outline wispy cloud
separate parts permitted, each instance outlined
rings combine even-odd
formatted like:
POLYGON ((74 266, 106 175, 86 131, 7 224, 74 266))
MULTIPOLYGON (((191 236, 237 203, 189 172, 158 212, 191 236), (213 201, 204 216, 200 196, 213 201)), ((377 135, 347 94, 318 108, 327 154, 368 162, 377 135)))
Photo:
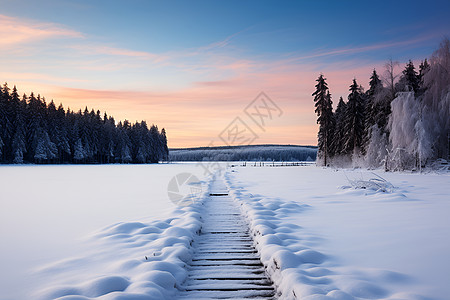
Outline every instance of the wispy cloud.
POLYGON ((399 41, 382 42, 358 47, 351 46, 349 47, 338 48, 326 50, 318 50, 313 53, 304 55, 294 55, 290 58, 285 61, 287 62, 296 62, 300 61, 314 58, 318 58, 330 56, 345 55, 349 55, 362 53, 385 49, 402 47, 416 45, 421 45, 425 41, 431 40, 435 38, 441 36, 436 33, 434 34, 430 34, 424 35, 410 39, 399 41))
POLYGON ((234 38, 249 30, 254 27, 248 27, 233 34, 228 36, 222 40, 218 41, 202 47, 200 47, 195 51, 193 52, 207 51, 222 48, 228 46, 234 38))
POLYGON ((16 18, 0 14, 0 36, 2 37, 0 40, 0 46, 12 46, 26 42, 37 40, 47 39, 55 37, 62 38, 82 38, 85 36, 80 32, 65 28, 60 24, 44 22, 38 22, 16 18))
POLYGON ((139 51, 128 49, 97 44, 87 42, 86 44, 81 45, 75 44, 68 46, 70 48, 86 55, 100 54, 101 55, 120 57, 157 62, 162 62, 170 58, 166 55, 162 55, 145 51, 139 51))

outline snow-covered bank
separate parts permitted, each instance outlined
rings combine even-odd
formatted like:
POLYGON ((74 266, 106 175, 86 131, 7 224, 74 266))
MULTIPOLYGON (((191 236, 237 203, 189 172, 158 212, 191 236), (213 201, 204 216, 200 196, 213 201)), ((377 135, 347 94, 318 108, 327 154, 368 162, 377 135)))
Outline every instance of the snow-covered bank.
POLYGON ((48 287, 37 292, 34 297, 44 300, 48 299, 75 300, 102 299, 106 300, 133 299, 157 300, 168 299, 173 299, 180 284, 184 282, 187 275, 186 264, 191 258, 191 244, 201 227, 201 200, 193 205, 174 210, 170 218, 148 223, 134 222, 121 223, 105 229, 96 236, 101 247, 94 247, 98 250, 85 257, 66 260, 47 266, 40 270, 41 275, 46 272, 61 275, 64 279, 58 278, 59 282, 54 282, 48 287), (89 270, 88 276, 84 271, 89 270), (98 267, 93 269, 92 264, 98 267))
POLYGON ((339 171, 312 167, 258 168, 237 167, 226 175, 235 198, 243 204, 243 210, 249 220, 265 265, 286 299, 302 298, 309 299, 447 299, 450 294, 448 283, 450 276, 450 262, 447 258, 450 251, 450 240, 449 236, 450 222, 448 215, 450 208, 449 193, 450 179, 449 175, 385 173, 379 173, 397 187, 392 193, 387 193, 347 188, 349 184, 346 178, 369 177, 369 172, 351 171, 339 171))
POLYGON ((182 255, 174 248, 169 248, 175 244, 185 245, 198 227, 199 214, 196 207, 179 208, 168 199, 167 190, 169 181, 179 173, 188 172, 194 174, 205 183, 204 169, 193 163, 181 164, 142 165, 32 166, 0 166, 0 173, 0 236, 1 240, 0 255, 0 299, 5 300, 37 299, 29 293, 45 289, 46 293, 86 295, 91 297, 106 291, 113 285, 118 289, 139 290, 133 282, 138 282, 133 274, 149 275, 152 268, 156 268, 154 263, 140 264, 146 255, 150 260, 171 261, 182 255), (59 289, 61 285, 70 287, 71 292, 66 288, 59 289))

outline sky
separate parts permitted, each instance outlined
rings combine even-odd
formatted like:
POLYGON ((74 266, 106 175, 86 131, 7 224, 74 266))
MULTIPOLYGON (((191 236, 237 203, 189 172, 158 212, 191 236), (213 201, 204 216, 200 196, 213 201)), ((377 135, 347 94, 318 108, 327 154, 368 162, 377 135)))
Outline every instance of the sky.
POLYGON ((341 95, 345 100, 353 77, 366 89, 373 67, 382 75, 384 65, 389 58, 400 62, 399 73, 409 58, 417 64, 435 51, 443 38, 450 36, 450 1, 253 1, 160 1, 138 0, 119 1, 51 0, 0 0, 0 81, 16 86, 21 94, 33 92, 75 111, 89 107, 114 116, 116 120, 145 121, 166 129, 169 147, 188 147, 214 145, 232 145, 248 140, 229 137, 245 131, 253 136, 248 141, 254 144, 290 144, 317 145, 317 129, 312 95, 317 78, 321 73, 326 77, 335 105, 341 95))

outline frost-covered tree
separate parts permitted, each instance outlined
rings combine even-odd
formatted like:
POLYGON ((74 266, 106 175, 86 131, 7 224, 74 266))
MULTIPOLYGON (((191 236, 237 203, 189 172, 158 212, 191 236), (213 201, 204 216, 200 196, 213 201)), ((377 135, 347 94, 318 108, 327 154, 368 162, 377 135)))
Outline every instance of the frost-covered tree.
POLYGON ((370 130, 370 138, 366 146, 366 154, 365 156, 366 166, 370 168, 377 168, 381 166, 387 162, 386 160, 387 158, 389 146, 387 135, 383 130, 379 128, 377 124, 373 124, 370 130))
POLYGON ((444 39, 441 43, 439 49, 434 52, 430 59, 430 65, 428 70, 423 76, 423 82, 425 91, 422 98, 423 104, 423 126, 427 135, 433 142, 432 149, 434 158, 441 158, 450 159, 449 149, 450 147, 450 43, 449 39, 444 39))
POLYGON ((419 73, 416 72, 413 62, 409 60, 400 76, 396 71, 398 63, 391 60, 385 65, 384 87, 374 69, 371 77, 369 90, 364 94, 355 80, 351 86, 347 104, 340 100, 335 113, 336 127, 332 147, 334 154, 353 154, 353 159, 362 151, 366 151, 365 160, 368 167, 378 167, 384 164, 387 169, 419 169, 439 158, 450 159, 450 41, 445 38, 430 59, 423 60, 419 67, 419 73), (342 123, 340 111, 342 107, 346 107, 342 123), (361 144, 361 132, 364 132, 364 138, 361 144))
POLYGON ((343 145, 344 145, 344 153, 358 155, 361 148, 363 139, 364 131, 364 100, 362 92, 360 87, 357 83, 355 78, 353 82, 349 89, 350 93, 348 96, 347 108, 345 112, 344 121, 344 133, 345 133, 343 145))
POLYGON ((315 107, 315 111, 318 117, 317 124, 319 124, 318 143, 318 159, 323 159, 323 163, 326 167, 328 164, 327 158, 331 155, 331 145, 332 137, 334 129, 334 117, 332 109, 332 104, 331 97, 326 80, 322 74, 317 79, 316 89, 312 96, 314 96, 315 107))
POLYGON ((390 136, 390 140, 392 149, 390 158, 391 162, 391 168, 396 169, 410 169, 416 167, 420 168, 423 163, 430 157, 431 151, 431 142, 428 136, 424 134, 423 119, 423 111, 420 103, 415 97, 414 92, 400 92, 397 98, 391 103, 392 109, 392 113, 389 120, 390 136))

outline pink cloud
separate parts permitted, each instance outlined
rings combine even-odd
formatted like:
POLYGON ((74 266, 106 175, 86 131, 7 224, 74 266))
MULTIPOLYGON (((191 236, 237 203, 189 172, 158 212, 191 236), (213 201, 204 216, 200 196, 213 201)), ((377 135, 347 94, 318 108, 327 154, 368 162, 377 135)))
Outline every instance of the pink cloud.
POLYGON ((0 37, 1 35, 0 44, 2 46, 10 46, 34 40, 39 40, 58 37, 59 38, 80 38, 84 37, 82 33, 70 29, 64 28, 61 24, 38 22, 11 17, 4 15, 0 15, 0 37))

